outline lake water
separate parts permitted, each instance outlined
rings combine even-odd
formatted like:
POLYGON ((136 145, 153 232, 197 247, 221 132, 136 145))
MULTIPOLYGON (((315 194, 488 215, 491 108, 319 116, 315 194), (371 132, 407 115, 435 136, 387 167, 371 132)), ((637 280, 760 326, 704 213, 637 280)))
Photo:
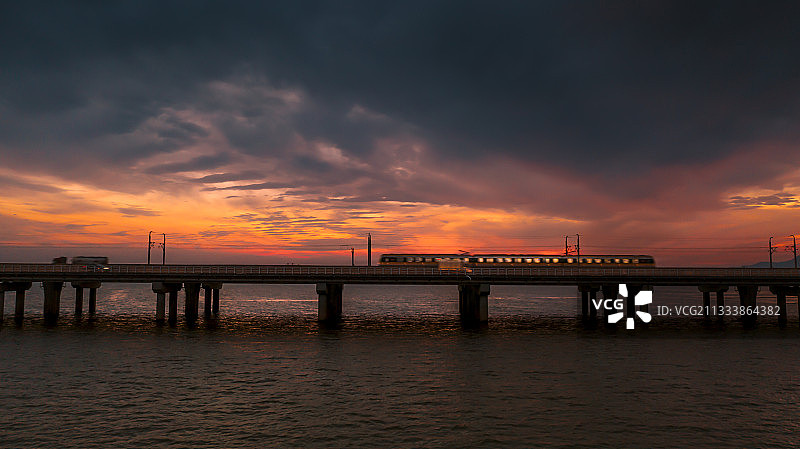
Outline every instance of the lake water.
MULTIPOLYGON (((467 330, 458 323, 455 286, 345 286, 342 325, 331 329, 317 323, 314 285, 223 286, 219 321, 206 323, 201 316, 196 327, 154 325, 155 297, 148 285, 106 284, 98 292, 98 315, 95 321, 73 319, 74 290, 64 288, 59 326, 47 327, 41 323, 42 298, 38 284, 29 291, 24 324, 13 324, 13 294, 7 294, 0 344, 0 447, 604 447, 796 447, 800 424, 800 343, 796 298, 789 298, 789 327, 780 330, 776 317, 760 317, 756 329, 745 329, 734 317, 707 325, 701 318, 654 316, 649 327, 584 329, 576 319, 576 288, 491 287, 489 326, 467 330)), ((700 305, 702 295, 692 288, 656 288, 653 306, 700 305)), ((775 305, 774 295, 761 291, 758 304, 775 305)), ((734 291, 726 294, 728 304, 739 304, 734 291)))

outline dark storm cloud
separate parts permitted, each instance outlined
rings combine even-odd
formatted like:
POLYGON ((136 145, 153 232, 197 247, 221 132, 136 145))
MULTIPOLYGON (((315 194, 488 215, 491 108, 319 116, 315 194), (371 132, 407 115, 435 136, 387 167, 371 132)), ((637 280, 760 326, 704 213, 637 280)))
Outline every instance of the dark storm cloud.
POLYGON ((267 182, 262 183, 250 184, 243 185, 239 185, 224 187, 207 187, 202 190, 209 191, 232 190, 257 190, 278 189, 282 188, 293 187, 285 183, 267 182))
POLYGON ((729 203, 732 206, 738 208, 752 208, 768 206, 798 207, 797 205, 799 200, 796 195, 786 192, 776 193, 776 194, 753 197, 747 196, 734 196, 730 198, 729 203))
MULTIPOLYGON (((209 135, 207 128, 164 111, 191 109, 215 115, 211 120, 233 147, 246 154, 285 157, 282 167, 310 179, 323 172, 328 182, 368 175, 366 170, 336 168, 329 162, 306 154, 288 154, 298 142, 326 141, 350 155, 368 159, 377 139, 410 135, 427 143, 437 161, 506 157, 609 177, 666 164, 690 164, 718 159, 759 141, 792 142, 798 137, 800 62, 800 28, 794 23, 800 8, 797 2, 428 2, 237 2, 155 1, 151 2, 53 2, 7 2, 0 6, 0 58, 0 145, 17 148, 45 163, 62 164, 83 151, 119 163, 174 149, 209 135), (246 87, 237 94, 208 92, 209 84, 223 80, 246 87), (280 94, 294 90, 304 93, 301 108, 280 94), (246 88, 267 83, 269 89, 246 88)), ((186 163, 167 164, 147 170, 156 174, 218 167, 224 161, 202 157, 186 163)))
POLYGON ((54 193, 62 192, 63 189, 49 185, 27 182, 0 175, 0 186, 3 190, 10 189, 20 189, 39 192, 54 193))
POLYGON ((148 216, 157 216, 162 215, 158 212, 138 207, 120 207, 116 209, 125 217, 148 216))
POLYGON ((257 179, 264 175, 263 173, 254 171, 246 171, 238 173, 222 173, 204 176, 193 181, 201 183, 216 183, 257 179))
POLYGON ((222 154, 207 156, 200 156, 184 162, 168 163, 155 166, 147 169, 146 172, 150 174, 160 174, 184 172, 217 168, 231 161, 231 155, 224 153, 222 154))

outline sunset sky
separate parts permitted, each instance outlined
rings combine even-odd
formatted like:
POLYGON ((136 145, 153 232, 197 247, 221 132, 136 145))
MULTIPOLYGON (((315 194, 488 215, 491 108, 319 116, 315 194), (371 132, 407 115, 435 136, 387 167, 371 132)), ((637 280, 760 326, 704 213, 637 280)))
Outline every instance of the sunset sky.
MULTIPOLYGON (((620 2, 598 1, 500 2, 218 2, 132 1, 128 2, 2 2, 0 14, 0 261, 49 261, 53 256, 109 255, 113 262, 145 262, 148 231, 167 234, 167 263, 350 263, 350 246, 357 248, 357 263, 365 263, 366 233, 373 234, 373 261, 383 252, 563 252, 564 235, 580 233, 582 252, 652 254, 660 265, 744 265, 768 259, 768 238, 784 248, 800 230, 800 2, 620 2)), ((792 257, 781 247, 776 261, 792 257)))

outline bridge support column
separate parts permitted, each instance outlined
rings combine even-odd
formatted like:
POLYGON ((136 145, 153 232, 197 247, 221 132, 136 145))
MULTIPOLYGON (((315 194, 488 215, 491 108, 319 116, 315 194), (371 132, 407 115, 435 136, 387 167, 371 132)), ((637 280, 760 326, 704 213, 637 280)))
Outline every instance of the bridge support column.
POLYGON ((74 315, 76 320, 80 320, 82 316, 83 304, 83 287, 79 285, 75 285, 73 282, 73 286, 75 289, 75 308, 74 315))
POLYGON ((43 281, 44 297, 43 311, 44 321, 48 324, 55 324, 58 320, 60 308, 60 297, 63 286, 63 282, 43 281))
POLYGON ((168 292, 168 303, 169 301, 168 310, 168 322, 170 326, 175 326, 177 323, 178 296, 178 292, 180 289, 176 290, 172 290, 168 292))
POLYGON ((160 324, 164 322, 165 314, 165 295, 169 293, 169 324, 174 326, 177 321, 177 292, 181 290, 183 284, 179 283, 155 282, 151 284, 153 292, 157 294, 156 315, 156 322, 160 324))
POLYGON ((605 284, 601 286, 604 302, 604 306, 609 300, 612 307, 610 308, 604 308, 604 321, 606 325, 612 327, 616 326, 616 323, 610 323, 608 318, 612 315, 616 313, 623 312, 623 310, 619 310, 615 308, 614 304, 617 299, 619 291, 619 284, 605 284))
POLYGON ((220 289, 213 289, 213 294, 212 313, 214 317, 218 317, 219 315, 220 297, 220 289))
MULTIPOLYGON (((757 295, 759 288, 757 285, 739 285, 737 287, 740 299, 740 306, 755 308, 757 301, 757 295)), ((754 327, 756 323, 756 316, 758 315, 744 313, 742 316, 742 322, 745 327, 754 327)))
MULTIPOLYGON (((94 319, 96 314, 97 292, 97 287, 89 287, 89 302, 88 306, 89 310, 88 311, 90 319, 94 319)), ((98 285, 99 287, 99 282, 98 285)))
POLYGON ((71 285, 75 290, 75 318, 80 319, 82 315, 83 301, 84 295, 83 288, 90 288, 89 307, 89 311, 90 317, 93 317, 96 311, 96 291, 101 285, 101 283, 96 281, 80 281, 78 282, 72 282, 71 285))
POLYGON ((579 285, 578 290, 580 294, 580 318, 585 322, 595 322, 597 317, 597 309, 594 305, 597 299, 597 293, 601 288, 600 286, 592 285, 579 285))
POLYGON ((24 312, 25 294, 26 290, 31 289, 32 283, 30 282, 12 282, 14 283, 9 283, 10 289, 16 291, 15 300, 15 317, 14 319, 16 324, 22 324, 24 317, 24 312))
POLYGON ((197 321, 199 306, 199 295, 201 284, 199 283, 184 283, 185 297, 185 319, 187 323, 191 324, 197 321))
POLYGON ((7 283, 0 283, 0 325, 2 324, 4 316, 5 298, 5 292, 11 288, 9 287, 8 287, 7 283))
POLYGON ((156 323, 163 323, 165 320, 166 300, 166 296, 165 292, 156 292, 157 296, 156 313, 156 323))
MULTIPOLYGON (((724 307, 725 300, 724 299, 724 292, 728 290, 728 287, 724 285, 702 285, 698 287, 699 291, 703 293, 703 315, 705 319, 710 320, 711 316, 710 312, 712 308, 711 306, 710 293, 715 291, 716 295, 717 310, 720 307, 724 307)), ((718 314, 718 318, 721 322, 723 315, 718 314)))
POLYGON ((459 284, 459 313, 461 321, 466 324, 478 324, 488 322, 488 298, 490 291, 490 284, 459 284))
POLYGON ((786 301, 787 294, 794 296, 800 294, 800 288, 796 287, 780 286, 770 286, 769 288, 770 292, 776 295, 777 305, 779 309, 778 321, 779 327, 784 328, 788 323, 788 313, 786 301))
POLYGON ((204 303, 204 315, 206 319, 217 316, 219 308, 219 291, 222 287, 222 283, 203 283, 202 286, 205 294, 204 303))
POLYGON ((643 288, 643 285, 631 284, 626 284, 628 292, 628 296, 626 299, 626 317, 629 318, 636 316, 636 311, 635 298, 643 288))
POLYGON ((342 314, 342 298, 343 284, 331 283, 317 283, 316 288, 318 296, 318 319, 320 322, 333 323, 340 321, 342 314))

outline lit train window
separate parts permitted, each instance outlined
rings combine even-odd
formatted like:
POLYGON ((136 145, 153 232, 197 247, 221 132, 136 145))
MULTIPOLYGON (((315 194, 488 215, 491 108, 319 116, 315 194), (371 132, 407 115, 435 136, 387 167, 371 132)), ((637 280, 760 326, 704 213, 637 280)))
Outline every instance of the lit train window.
POLYGON ((592 259, 582 259, 582 262, 587 263, 592 263, 592 259))
POLYGON ((486 258, 486 260, 485 258, 486 262, 492 263, 494 262, 494 258, 486 258))
POLYGON ((535 258, 533 259, 534 263, 540 263, 541 261, 541 259, 539 258, 535 258))
POLYGON ((532 259, 530 258, 526 258, 525 261, 525 263, 532 263, 532 259))
POLYGON ((568 258, 567 261, 567 263, 574 263, 574 259, 572 258, 568 258))
POLYGON ((633 258, 632 263, 637 264, 639 263, 639 259, 634 259, 633 258))
POLYGON ((417 262, 422 262, 423 260, 424 259, 420 257, 416 257, 415 260, 417 262))
POLYGON ((424 258, 424 261, 427 262, 432 262, 432 258, 424 258))
POLYGON ((620 263, 620 259, 614 259, 615 264, 616 263, 620 263))
POLYGON ((594 262, 597 263, 602 263, 602 259, 594 259, 594 262))
POLYGON ((484 262, 484 258, 479 258, 478 257, 477 262, 481 263, 484 262))
POLYGON ((630 261, 630 260, 626 258, 627 259, 622 259, 622 262, 625 263, 629 263, 630 261))

